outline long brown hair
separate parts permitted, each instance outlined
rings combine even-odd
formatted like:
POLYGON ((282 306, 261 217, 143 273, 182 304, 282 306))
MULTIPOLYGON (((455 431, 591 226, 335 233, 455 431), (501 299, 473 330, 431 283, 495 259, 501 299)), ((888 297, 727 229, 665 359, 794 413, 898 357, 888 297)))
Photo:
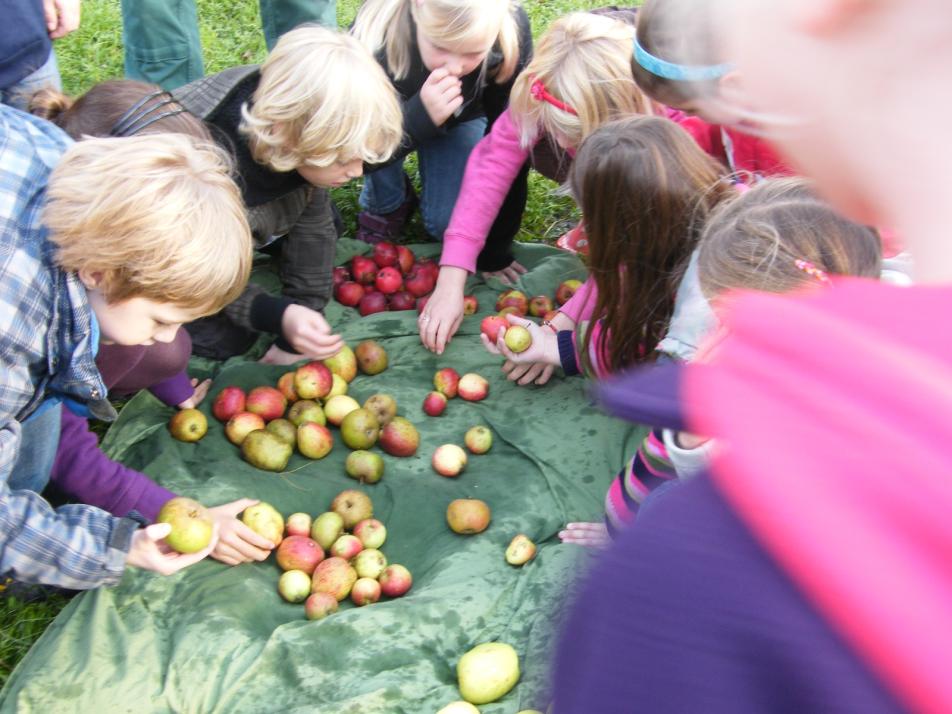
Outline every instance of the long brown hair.
POLYGON ((599 290, 592 321, 583 339, 582 359, 586 369, 592 371, 591 346, 595 321, 600 319, 602 327, 595 346, 601 362, 611 372, 654 359, 656 346, 666 332, 673 311, 678 282, 696 244, 705 220, 710 210, 735 191, 722 177, 726 170, 701 150, 686 132, 669 120, 645 115, 605 124, 584 141, 570 171, 569 186, 580 207, 589 243, 589 268, 599 290))

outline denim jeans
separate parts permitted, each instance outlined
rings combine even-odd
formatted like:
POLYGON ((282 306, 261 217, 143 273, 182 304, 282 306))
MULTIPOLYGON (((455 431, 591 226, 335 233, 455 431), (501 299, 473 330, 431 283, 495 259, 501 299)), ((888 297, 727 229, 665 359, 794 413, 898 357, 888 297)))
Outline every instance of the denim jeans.
POLYGON ((61 405, 57 402, 44 404, 21 425, 21 439, 16 461, 8 482, 10 490, 29 490, 40 494, 48 483, 60 439, 61 421, 61 405))
POLYGON ((61 91, 62 87, 55 52, 51 51, 49 57, 44 65, 22 79, 17 83, 0 91, 0 102, 21 110, 26 111, 29 98, 34 93, 45 87, 51 87, 61 91))
MULTIPOLYGON (((486 119, 481 117, 457 125, 441 136, 418 147, 417 152, 422 188, 422 193, 420 206, 425 229, 430 236, 441 240, 448 224, 459 193, 467 161, 472 150, 485 134, 486 119)), ((359 200, 362 209, 383 216, 394 211, 406 200, 406 187, 402 161, 397 161, 366 176, 359 200)))

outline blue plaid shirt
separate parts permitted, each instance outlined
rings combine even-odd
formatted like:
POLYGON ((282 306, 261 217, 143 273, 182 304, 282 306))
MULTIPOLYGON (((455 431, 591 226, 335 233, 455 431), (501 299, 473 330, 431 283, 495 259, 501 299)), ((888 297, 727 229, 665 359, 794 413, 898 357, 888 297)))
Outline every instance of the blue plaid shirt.
POLYGON ((135 521, 115 517, 91 506, 71 505, 54 510, 42 497, 30 491, 11 491, 8 484, 17 459, 22 424, 46 399, 62 399, 88 405, 92 413, 104 415, 112 411, 105 399, 106 390, 94 362, 96 347, 91 313, 84 288, 76 275, 62 272, 54 263, 55 248, 40 221, 49 175, 71 140, 53 125, 0 104, 0 574, 25 582, 46 583, 79 590, 116 583, 122 575, 135 521))

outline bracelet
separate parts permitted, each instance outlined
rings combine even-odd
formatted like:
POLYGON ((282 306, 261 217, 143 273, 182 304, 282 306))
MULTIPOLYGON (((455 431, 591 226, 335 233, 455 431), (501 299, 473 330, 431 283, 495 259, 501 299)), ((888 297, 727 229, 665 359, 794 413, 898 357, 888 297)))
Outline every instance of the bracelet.
POLYGON ((540 326, 547 327, 551 330, 557 334, 558 333, 558 329, 553 325, 551 321, 547 320, 543 320, 540 326))

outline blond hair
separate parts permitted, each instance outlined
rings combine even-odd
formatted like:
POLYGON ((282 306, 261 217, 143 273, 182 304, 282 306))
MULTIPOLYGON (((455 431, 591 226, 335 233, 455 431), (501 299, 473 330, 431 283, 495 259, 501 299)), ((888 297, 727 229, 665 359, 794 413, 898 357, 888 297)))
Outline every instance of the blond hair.
POLYGON ((203 144, 185 135, 169 133, 119 138, 90 138, 74 144, 67 150, 50 177, 43 219, 57 248, 57 261, 61 268, 72 273, 82 270, 102 273, 102 292, 109 303, 140 297, 210 314, 234 300, 248 282, 252 253, 251 235, 238 189, 229 175, 229 159, 213 144, 203 144))
POLYGON ((370 52, 375 54, 383 49, 388 67, 396 80, 404 79, 409 71, 411 62, 410 49, 416 42, 413 32, 414 21, 425 36, 437 44, 451 48, 462 42, 470 42, 477 38, 484 38, 487 49, 498 43, 503 60, 496 71, 495 81, 501 84, 511 79, 519 60, 519 30, 516 18, 518 3, 510 0, 366 0, 358 13, 352 32, 370 52))
POLYGON ((634 27, 609 17, 580 12, 568 14, 556 20, 541 38, 531 62, 515 81, 510 100, 512 118, 519 131, 524 147, 533 144, 541 133, 553 137, 562 137, 576 149, 586 137, 604 123, 627 116, 652 113, 650 102, 632 79, 629 60, 633 41, 634 27), (576 115, 532 95, 532 84, 539 81, 548 93, 575 110, 576 115))
POLYGON ((742 289, 782 293, 822 281, 811 268, 816 268, 829 276, 844 275, 878 278, 881 268, 881 240, 875 229, 849 221, 815 195, 809 181, 799 178, 768 179, 720 207, 709 219, 699 243, 698 270, 702 291, 708 299, 728 290, 742 289))
POLYGON ((255 160, 278 172, 291 171, 303 166, 323 167, 359 159, 367 163, 385 162, 399 145, 402 138, 402 113, 393 87, 376 61, 355 39, 345 34, 314 25, 294 29, 282 36, 262 66, 260 82, 253 96, 253 104, 242 108, 241 131, 248 136, 251 153, 255 160))

